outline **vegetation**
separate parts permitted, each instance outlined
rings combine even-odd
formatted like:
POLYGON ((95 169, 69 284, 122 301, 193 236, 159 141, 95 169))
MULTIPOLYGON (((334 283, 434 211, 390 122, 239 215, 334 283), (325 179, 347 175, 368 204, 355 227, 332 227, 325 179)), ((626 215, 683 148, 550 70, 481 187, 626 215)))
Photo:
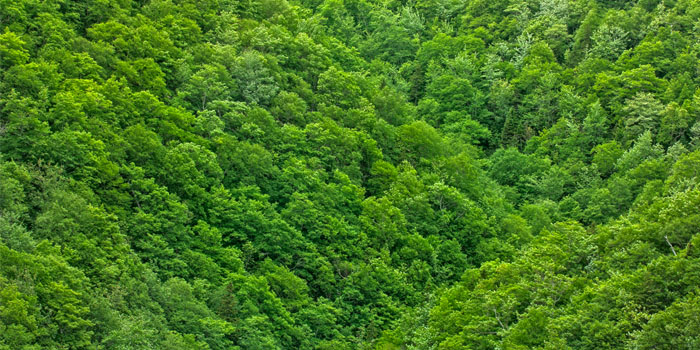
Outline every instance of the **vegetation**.
POLYGON ((586 1, 564 0, 249 0, 120 0, 116 1, 0 0, 0 350, 77 349, 334 349, 513 349, 700 349, 700 23, 700 3, 694 0, 586 1))

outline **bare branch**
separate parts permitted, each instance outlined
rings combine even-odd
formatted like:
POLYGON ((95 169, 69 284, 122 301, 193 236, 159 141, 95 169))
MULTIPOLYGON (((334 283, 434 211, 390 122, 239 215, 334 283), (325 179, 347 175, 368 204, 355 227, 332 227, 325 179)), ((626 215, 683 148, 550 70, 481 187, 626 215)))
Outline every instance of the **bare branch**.
POLYGON ((502 328, 504 330, 506 330, 506 328, 501 321, 495 308, 493 308, 493 310, 495 317, 502 328))
POLYGON ((674 248, 668 239, 667 235, 664 236, 664 237, 666 241, 670 247, 674 255, 674 256, 678 256, 677 255, 674 248))

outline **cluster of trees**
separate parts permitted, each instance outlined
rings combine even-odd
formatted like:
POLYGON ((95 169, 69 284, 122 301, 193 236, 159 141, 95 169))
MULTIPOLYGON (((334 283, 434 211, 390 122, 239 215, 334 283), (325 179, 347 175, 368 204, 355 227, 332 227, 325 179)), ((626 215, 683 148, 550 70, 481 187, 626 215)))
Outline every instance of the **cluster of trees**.
POLYGON ((700 127, 699 4, 692 0, 597 1, 551 0, 380 1, 370 0, 169 0, 78 2, 63 0, 0 0, 0 349, 271 349, 694 349, 699 347, 700 221, 700 127))
MULTIPOLYGON (((699 3, 692 1, 586 2, 566 1, 469 1, 451 22, 447 36, 431 38, 467 42, 475 37, 483 41, 474 54, 466 43, 454 57, 444 50, 441 61, 431 61, 428 66, 443 65, 436 78, 426 69, 424 90, 417 103, 417 115, 453 137, 464 137, 465 127, 452 135, 455 123, 473 120, 490 131, 471 138, 485 152, 487 176, 496 182, 514 210, 501 220, 501 227, 517 232, 524 238, 517 252, 468 269, 456 284, 433 294, 422 305, 404 312, 401 319, 376 342, 376 349, 694 349, 700 345, 697 314, 700 261, 697 251, 700 229, 698 176, 700 167, 700 90, 698 30, 699 3), (464 110, 459 118, 430 119, 442 104, 432 88, 460 70, 470 72, 461 88, 450 89, 443 101, 454 102, 466 92, 469 97, 458 105, 464 110)), ((417 65, 428 42, 423 44, 411 65, 417 65)), ((443 110, 450 114, 460 107, 450 106, 443 110)))

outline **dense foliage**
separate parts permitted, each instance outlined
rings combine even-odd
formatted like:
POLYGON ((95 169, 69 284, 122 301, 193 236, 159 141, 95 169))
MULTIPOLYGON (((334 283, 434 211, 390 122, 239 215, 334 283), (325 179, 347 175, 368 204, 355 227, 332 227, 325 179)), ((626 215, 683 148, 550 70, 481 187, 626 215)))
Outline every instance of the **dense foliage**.
POLYGON ((116 1, 0 0, 0 350, 69 349, 630 349, 700 349, 700 5, 697 0, 584 1, 566 0, 249 0, 120 0, 116 1))

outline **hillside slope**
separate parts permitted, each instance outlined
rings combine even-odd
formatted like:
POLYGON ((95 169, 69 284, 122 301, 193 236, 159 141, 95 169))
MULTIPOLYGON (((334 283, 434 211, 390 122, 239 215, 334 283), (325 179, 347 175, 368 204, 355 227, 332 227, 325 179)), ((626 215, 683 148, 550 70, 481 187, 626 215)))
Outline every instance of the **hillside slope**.
POLYGON ((458 1, 273 0, 235 1, 128 0, 92 2, 13 0, 0 3, 0 349, 694 349, 700 346, 698 316, 700 193, 697 185, 700 166, 700 3, 693 0, 665 1, 470 0, 458 1))

